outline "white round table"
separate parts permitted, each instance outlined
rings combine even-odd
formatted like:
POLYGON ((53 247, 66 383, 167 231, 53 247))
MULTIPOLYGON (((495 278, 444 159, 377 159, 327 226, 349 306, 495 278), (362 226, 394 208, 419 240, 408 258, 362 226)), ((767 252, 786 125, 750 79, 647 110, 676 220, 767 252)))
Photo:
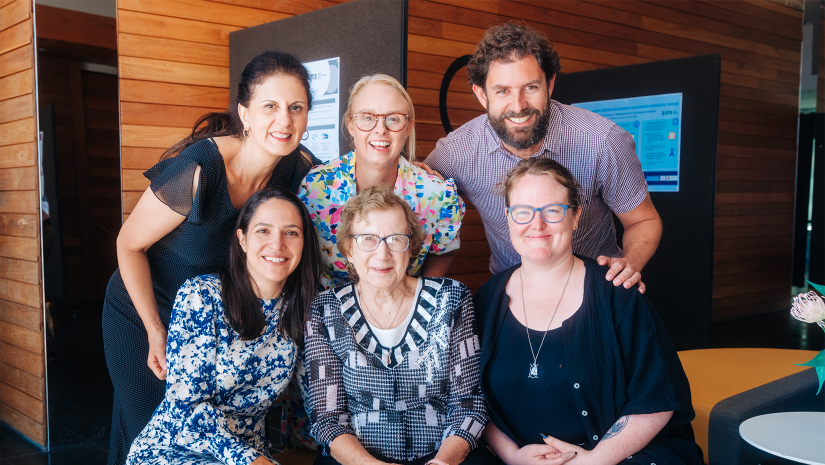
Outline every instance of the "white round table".
POLYGON ((741 437, 747 442, 757 448, 779 457, 797 462, 814 465, 825 465, 825 412, 788 412, 762 415, 748 419, 741 424, 739 430, 741 437))

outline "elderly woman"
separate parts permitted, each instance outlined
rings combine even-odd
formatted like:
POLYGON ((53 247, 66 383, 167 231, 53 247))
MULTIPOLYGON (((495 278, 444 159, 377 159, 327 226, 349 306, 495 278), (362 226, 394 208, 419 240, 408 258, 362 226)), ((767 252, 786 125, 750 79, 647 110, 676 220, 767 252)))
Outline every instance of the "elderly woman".
POLYGON ((472 303, 468 289, 460 283, 446 278, 418 278, 409 276, 408 269, 424 237, 418 218, 406 202, 384 186, 375 186, 364 190, 348 202, 342 212, 336 236, 340 250, 346 260, 351 282, 325 291, 314 300, 308 333, 306 355, 312 415, 312 434, 322 447, 322 454, 315 463, 352 465, 389 463, 449 465, 495 463, 487 448, 475 448, 487 418, 479 387, 478 342, 472 303))
POLYGON ((593 260, 572 255, 571 239, 581 213, 577 182, 566 168, 551 159, 533 158, 520 162, 502 182, 511 239, 522 263, 494 276, 480 289, 475 299, 481 336, 481 381, 492 419, 483 436, 502 461, 509 465, 539 463, 546 464, 702 464, 701 452, 694 441, 690 422, 694 416, 688 381, 670 340, 650 302, 636 290, 616 287, 604 278, 608 268, 599 265, 593 260))
POLYGON ((149 422, 131 446, 127 464, 246 465, 273 465, 268 452, 270 444, 264 436, 264 418, 272 402, 283 392, 293 373, 299 347, 303 345, 304 331, 320 274, 320 260, 316 237, 305 205, 291 192, 282 188, 271 188, 254 193, 240 210, 229 254, 229 268, 220 275, 204 275, 187 280, 177 293, 170 325, 166 356, 168 364, 167 387, 165 397, 149 422))
POLYGON ((335 238, 339 225, 340 209, 360 191, 376 185, 386 185, 406 201, 415 213, 424 231, 425 236, 420 246, 411 251, 413 257, 410 272, 415 276, 445 276, 452 262, 452 253, 461 245, 458 235, 464 212, 464 204, 457 194, 452 180, 444 181, 413 165, 415 154, 415 119, 413 103, 403 86, 391 76, 378 74, 361 78, 352 88, 344 119, 347 129, 353 140, 354 151, 313 169, 305 178, 299 194, 309 209, 319 235, 325 264, 322 282, 325 288, 340 285, 349 281, 344 259, 335 238))

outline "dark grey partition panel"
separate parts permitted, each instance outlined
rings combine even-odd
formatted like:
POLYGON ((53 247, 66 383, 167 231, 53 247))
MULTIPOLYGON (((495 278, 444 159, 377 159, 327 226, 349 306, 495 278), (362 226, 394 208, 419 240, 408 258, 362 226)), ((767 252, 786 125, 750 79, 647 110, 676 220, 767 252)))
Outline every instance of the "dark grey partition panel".
MULTIPOLYGON (((374 73, 383 73, 394 77, 406 86, 407 21, 406 16, 407 1, 373 0, 353 0, 353 1, 230 33, 230 102, 235 102, 237 87, 244 66, 257 54, 269 50, 277 50, 290 53, 304 63, 340 56, 340 85, 339 120, 346 106, 351 86, 363 75, 374 73)), ((343 128, 340 139, 340 154, 350 151, 348 135, 343 128)))
POLYGON ((552 98, 567 104, 682 92, 682 123, 679 192, 651 192, 651 198, 662 219, 664 230, 659 249, 643 271, 642 278, 648 289, 647 294, 657 310, 678 350, 705 348, 709 345, 712 294, 715 183, 721 56, 710 55, 599 70, 558 75, 552 98))

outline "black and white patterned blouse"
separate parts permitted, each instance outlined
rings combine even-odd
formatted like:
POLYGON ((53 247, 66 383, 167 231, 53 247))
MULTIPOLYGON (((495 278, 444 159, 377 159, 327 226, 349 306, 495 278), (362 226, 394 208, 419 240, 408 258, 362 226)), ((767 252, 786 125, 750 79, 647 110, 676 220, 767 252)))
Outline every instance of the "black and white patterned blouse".
POLYGON ((314 300, 307 334, 306 363, 308 368, 312 435, 323 448, 323 453, 329 456, 329 444, 340 434, 354 434, 368 452, 399 460, 412 460, 437 450, 446 437, 455 435, 465 439, 473 449, 488 419, 479 385, 479 342, 470 292, 462 283, 446 278, 419 278, 424 280, 411 321, 401 342, 393 348, 383 347, 373 335, 361 310, 352 283, 325 291, 314 300))

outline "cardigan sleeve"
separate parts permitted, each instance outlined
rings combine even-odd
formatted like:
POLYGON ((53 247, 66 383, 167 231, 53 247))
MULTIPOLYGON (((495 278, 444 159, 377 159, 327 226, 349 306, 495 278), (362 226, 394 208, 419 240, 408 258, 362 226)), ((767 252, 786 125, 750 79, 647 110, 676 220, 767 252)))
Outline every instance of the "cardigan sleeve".
POLYGON ((343 434, 357 435, 351 425, 351 415, 348 408, 343 376, 343 363, 333 350, 330 340, 335 337, 332 328, 325 325, 324 314, 329 311, 332 299, 327 298, 334 295, 330 290, 316 297, 312 307, 312 314, 306 336, 306 362, 309 373, 309 403, 311 414, 311 434, 324 449, 328 456, 330 443, 337 437, 343 434))
POLYGON ((178 292, 168 333, 167 348, 168 372, 166 394, 166 401, 170 404, 169 415, 176 433, 171 439, 175 445, 194 451, 210 454, 226 465, 247 465, 260 456, 258 452, 230 430, 224 412, 216 406, 214 400, 217 378, 220 374, 216 365, 219 338, 216 322, 219 313, 215 307, 215 299, 221 295, 213 295, 214 290, 201 283, 197 277, 186 282, 178 292))
POLYGON ((635 288, 627 289, 620 288, 614 290, 614 307, 613 311, 614 325, 624 368, 624 375, 626 386, 626 397, 624 405, 620 407, 620 416, 638 414, 647 414, 668 411, 675 411, 670 424, 682 424, 691 421, 694 416, 691 400, 689 384, 675 349, 655 310, 647 298, 639 294, 635 288))
POLYGON ((466 440, 472 449, 476 448, 482 431, 489 418, 486 411, 484 399, 480 387, 480 342, 477 333, 473 303, 468 289, 463 284, 455 283, 460 289, 460 298, 459 303, 453 314, 453 324, 450 339, 450 390, 448 400, 447 417, 448 431, 446 436, 454 435, 466 440))

